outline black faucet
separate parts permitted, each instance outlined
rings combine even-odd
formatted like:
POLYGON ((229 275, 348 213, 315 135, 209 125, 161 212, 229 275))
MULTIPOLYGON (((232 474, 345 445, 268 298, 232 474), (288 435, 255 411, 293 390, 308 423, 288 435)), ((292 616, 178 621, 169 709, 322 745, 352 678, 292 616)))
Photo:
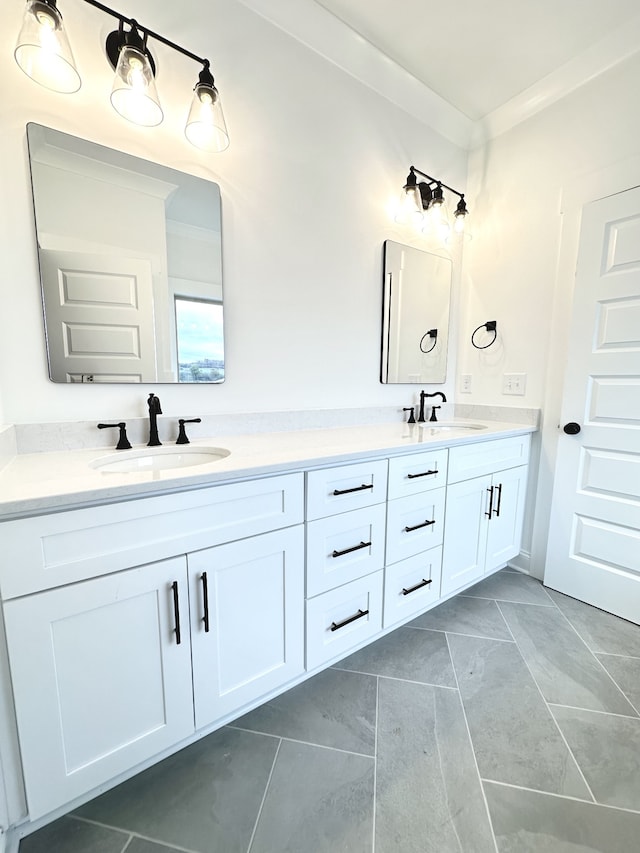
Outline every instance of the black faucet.
MULTIPOLYGON (((443 404, 447 402, 445 394, 441 392, 428 393, 421 390, 420 395, 420 407, 418 419, 418 423, 424 423, 425 421, 424 407, 426 398, 441 396, 443 404)), ((432 407, 432 411, 430 421, 438 421, 434 410, 441 407, 432 407)))
POLYGON ((159 439, 157 425, 157 415, 162 413, 162 411, 159 398, 151 392, 148 397, 148 402, 150 426, 149 439, 147 446, 160 446, 161 442, 159 439))

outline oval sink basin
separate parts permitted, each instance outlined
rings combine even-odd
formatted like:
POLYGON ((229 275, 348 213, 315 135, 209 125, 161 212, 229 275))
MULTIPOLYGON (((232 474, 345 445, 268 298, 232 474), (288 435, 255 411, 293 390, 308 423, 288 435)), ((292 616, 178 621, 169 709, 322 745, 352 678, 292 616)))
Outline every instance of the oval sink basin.
POLYGON ((175 446, 163 448, 152 448, 130 451, 116 452, 96 459, 90 462, 90 467, 106 473, 138 473, 151 472, 203 465, 218 461, 230 455, 230 451, 224 448, 206 447, 175 446))
POLYGON ((483 430, 487 428, 486 425, 474 423, 439 422, 428 422, 422 425, 426 429, 438 431, 483 430))

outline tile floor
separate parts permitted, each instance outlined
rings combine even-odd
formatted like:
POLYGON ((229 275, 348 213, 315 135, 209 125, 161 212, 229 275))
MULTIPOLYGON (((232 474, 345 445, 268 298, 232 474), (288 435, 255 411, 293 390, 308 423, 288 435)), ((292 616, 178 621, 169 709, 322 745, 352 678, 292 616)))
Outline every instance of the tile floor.
POLYGON ((272 701, 21 841, 20 853, 344 853, 534 853, 631 853, 640 849, 640 628, 550 590, 524 575, 505 569, 272 701))

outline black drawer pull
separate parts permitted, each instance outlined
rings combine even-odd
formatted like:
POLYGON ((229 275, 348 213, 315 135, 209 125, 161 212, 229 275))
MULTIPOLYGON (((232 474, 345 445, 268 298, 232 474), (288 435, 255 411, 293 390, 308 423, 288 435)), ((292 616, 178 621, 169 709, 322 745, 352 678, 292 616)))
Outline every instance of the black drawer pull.
POLYGON ((333 494, 335 496, 337 496, 356 492, 369 489, 373 489, 373 484, 363 484, 360 486, 342 490, 334 489, 333 494))
POLYGON ((405 532, 411 532, 424 527, 430 526, 435 524, 435 519, 433 520, 425 520, 425 522, 419 524, 414 526, 406 526, 404 529, 405 532))
POLYGON ((333 558, 339 557, 358 550, 369 547, 372 543, 371 541, 367 542, 361 541, 359 545, 353 546, 349 548, 339 551, 334 550, 332 553, 333 558))
POLYGON ((438 474, 438 469, 433 470, 429 470, 421 473, 415 474, 407 474, 407 479, 412 479, 421 477, 434 475, 438 474))
POLYGON ((493 504, 494 486, 487 488, 487 492, 489 492, 489 512, 485 511, 485 516, 491 519, 492 515, 493 504))
POLYGON ((498 495, 497 503, 497 507, 495 511, 495 516, 498 517, 500 516, 501 500, 502 486, 501 482, 497 487, 498 495))
POLYGON ((422 581, 412 587, 408 588, 402 588, 402 594, 406 596, 407 595, 412 593, 432 583, 432 579, 422 579, 422 581))
POLYGON ((203 601, 204 615, 202 620, 204 623, 204 632, 210 632, 209 613, 208 582, 207 573, 206 571, 202 573, 201 578, 203 589, 203 601))
POLYGON ((359 609, 357 614, 350 617, 343 621, 339 623, 332 622, 330 629, 333 632, 340 629, 353 622, 369 614, 369 609, 363 611, 359 609))
POLYGON ((176 644, 181 644, 180 616, 179 607, 178 581, 175 581, 170 585, 173 593, 174 615, 175 624, 176 644))

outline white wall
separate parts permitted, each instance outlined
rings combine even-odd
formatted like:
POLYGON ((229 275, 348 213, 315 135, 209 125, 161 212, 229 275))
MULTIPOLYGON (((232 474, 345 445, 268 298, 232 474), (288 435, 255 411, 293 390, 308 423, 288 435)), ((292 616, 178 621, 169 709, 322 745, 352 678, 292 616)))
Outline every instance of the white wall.
MULTIPOLYGON (((539 476, 536 485, 535 521, 531 514, 528 533, 532 551, 531 570, 540 577, 543 572, 558 423, 561 415, 562 386, 581 205, 593 199, 640 183, 638 164, 640 55, 634 57, 474 152, 470 156, 469 191, 475 199, 473 210, 474 239, 465 247, 459 339, 458 372, 472 374, 473 394, 458 396, 458 401, 542 407, 544 424, 539 476), (473 349, 468 338, 473 328, 489 319, 498 320, 499 341, 484 353, 473 349), (502 373, 527 373, 527 390, 524 398, 501 395, 502 373)), ((580 419, 579 412, 568 419, 580 419)))
POLYGON ((412 162, 456 186, 465 185, 467 154, 431 129, 233 0, 207 2, 206 25, 201 15, 179 14, 150 0, 136 0, 136 18, 201 55, 211 55, 233 144, 223 155, 206 155, 189 146, 181 132, 191 92, 199 67, 158 45, 158 82, 166 117, 160 128, 140 129, 119 118, 108 103, 112 72, 101 54, 101 42, 111 27, 110 19, 78 0, 64 0, 65 20, 84 82, 76 96, 51 93, 31 82, 17 67, 12 56, 23 4, 4 4, 0 13, 0 62, 4 102, 0 117, 0 181, 3 191, 0 237, 3 273, 0 283, 0 383, 5 421, 17 423, 144 416, 147 391, 159 390, 165 413, 209 413, 410 404, 416 393, 412 386, 383 386, 378 382, 382 283, 382 242, 387 238, 410 243, 411 235, 389 219, 388 205, 397 195, 412 162), (227 378, 223 386, 142 388, 57 386, 47 380, 25 131, 30 120, 220 182, 222 189, 227 378))

